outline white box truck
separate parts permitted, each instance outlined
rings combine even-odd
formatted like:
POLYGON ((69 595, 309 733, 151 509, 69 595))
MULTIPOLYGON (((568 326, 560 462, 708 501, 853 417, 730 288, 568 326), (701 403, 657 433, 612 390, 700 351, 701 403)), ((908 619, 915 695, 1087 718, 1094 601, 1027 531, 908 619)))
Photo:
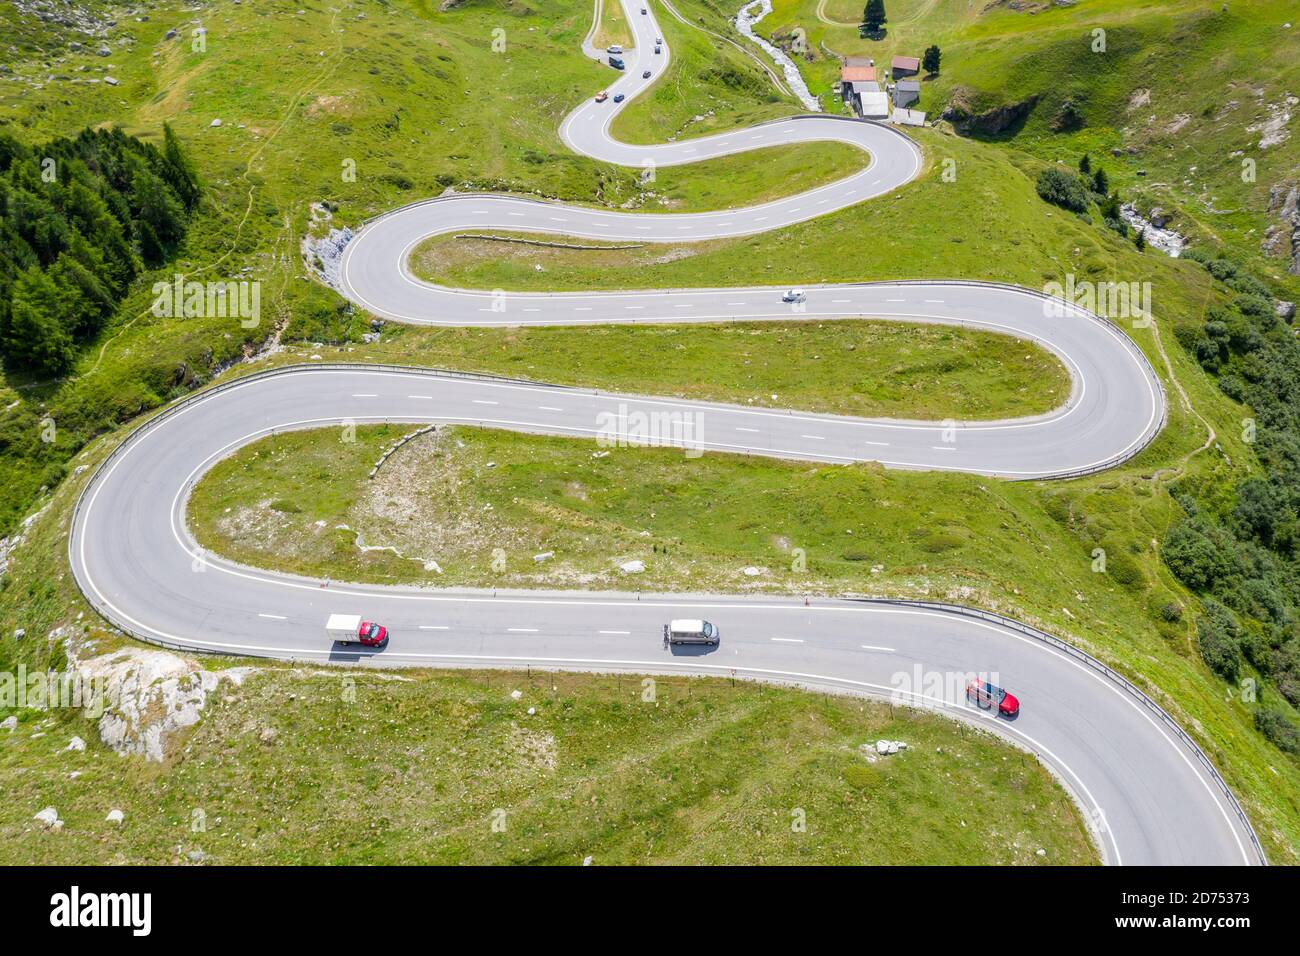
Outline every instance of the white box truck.
POLYGON ((344 644, 349 644, 357 641, 362 620, 359 615, 331 614, 326 624, 326 633, 329 638, 344 644))

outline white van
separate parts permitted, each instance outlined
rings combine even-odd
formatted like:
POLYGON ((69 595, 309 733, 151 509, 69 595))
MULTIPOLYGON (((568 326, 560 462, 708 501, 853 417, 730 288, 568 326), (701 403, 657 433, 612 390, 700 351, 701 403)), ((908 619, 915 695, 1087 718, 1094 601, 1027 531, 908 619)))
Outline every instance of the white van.
POLYGON ((664 627, 665 640, 672 644, 695 643, 707 644, 717 646, 720 641, 720 630, 710 622, 699 619, 678 619, 672 621, 664 627))

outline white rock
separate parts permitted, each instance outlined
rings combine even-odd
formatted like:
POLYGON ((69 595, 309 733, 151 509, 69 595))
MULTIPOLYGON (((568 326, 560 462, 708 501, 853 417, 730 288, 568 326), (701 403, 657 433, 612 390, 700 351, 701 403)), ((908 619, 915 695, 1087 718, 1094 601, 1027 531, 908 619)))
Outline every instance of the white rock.
POLYGON ((193 661, 165 651, 139 648, 125 648, 112 653, 78 661, 75 668, 84 680, 96 679, 105 690, 105 700, 112 702, 97 721, 101 740, 119 754, 139 754, 154 762, 166 759, 169 743, 174 736, 197 723, 208 697, 224 679, 237 682, 248 671, 234 668, 219 672, 202 669, 193 661))
POLYGON ((592 865, 593 861, 593 856, 589 855, 583 858, 582 866, 588 866, 592 865))
POLYGON ((9 732, 13 732, 17 726, 17 719, 15 715, 11 715, 0 722, 0 729, 8 730, 9 732))
POLYGON ((513 690, 510 695, 512 699, 517 700, 521 699, 522 695, 522 692, 518 690, 513 690))
POLYGON ((620 572, 632 574, 641 573, 645 570, 644 562, 640 560, 632 560, 619 565, 620 572))
POLYGON ((124 820, 124 812, 120 809, 114 809, 110 810, 105 819, 108 822, 116 824, 121 824, 124 820))
POLYGON ((885 755, 891 755, 906 749, 908 745, 905 742, 885 740, 877 740, 875 747, 878 754, 885 755))
POLYGON ((60 827, 62 822, 59 818, 57 810, 51 806, 43 809, 34 815, 33 819, 40 822, 48 829, 60 827))
POLYGON ((211 127, 218 127, 222 126, 222 120, 219 118, 213 120, 210 124, 211 127))
POLYGON ((540 553, 533 556, 533 561, 536 563, 541 563, 554 556, 554 551, 548 551, 546 552, 540 553))
POLYGON ((74 736, 68 745, 64 750, 68 751, 82 752, 87 748, 84 740, 78 736, 74 736))
POLYGON ((753 566, 748 566, 741 570, 744 575, 753 577, 763 574, 763 569, 753 566))
POLYGON ((527 711, 527 714, 531 716, 535 715, 536 711, 534 707, 529 707, 527 711))

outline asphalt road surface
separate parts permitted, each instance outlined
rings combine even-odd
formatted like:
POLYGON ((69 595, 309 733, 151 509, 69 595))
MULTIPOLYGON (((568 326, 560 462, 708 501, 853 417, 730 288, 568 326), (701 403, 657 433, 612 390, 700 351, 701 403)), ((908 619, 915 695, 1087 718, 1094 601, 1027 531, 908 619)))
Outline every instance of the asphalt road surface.
MULTIPOLYGON (((1062 357, 1073 378, 1072 394, 1061 408, 1037 419, 981 424, 875 421, 687 402, 400 369, 328 366, 264 373, 195 395, 138 429, 100 469, 82 495, 70 535, 70 562, 81 590, 108 620, 143 639, 179 647, 287 659, 395 666, 498 666, 666 674, 732 675, 891 698, 973 721, 1038 754, 1080 804, 1108 863, 1258 863, 1253 834, 1200 754, 1163 715, 1081 656, 1009 624, 938 609, 844 600, 621 593, 498 592, 346 585, 259 571, 201 552, 185 526, 185 506, 192 486, 214 463, 261 436, 288 429, 378 421, 471 423, 552 434, 634 440, 832 462, 877 460, 894 467, 958 470, 1024 478, 1100 467, 1133 454, 1154 436, 1164 419, 1164 397, 1150 366, 1120 329, 1075 309, 1054 317, 1042 297, 1024 290, 967 284, 899 283, 808 288, 807 315, 857 315, 980 326, 1035 340, 1062 357), (323 631, 330 613, 358 614, 388 625, 392 641, 382 652, 332 644, 323 631), (1022 713, 1015 721, 994 717, 965 700, 964 681, 983 674, 1021 697, 1022 713), (663 647, 662 626, 673 617, 704 617, 722 629, 718 648, 663 647)), ((776 290, 751 288, 572 295, 498 295, 437 288, 409 277, 403 263, 412 245, 432 233, 469 227, 664 241, 761 231, 849 205, 905 184, 920 169, 920 151, 893 129, 827 118, 797 119, 666 147, 626 147, 607 135, 614 104, 589 102, 567 118, 562 135, 574 149, 617 162, 669 164, 775 142, 829 138, 857 143, 872 154, 866 173, 777 203, 713 214, 640 216, 499 197, 457 197, 418 204, 373 221, 346 249, 343 292, 372 312, 404 322, 477 325, 791 318, 776 290)), ((626 76, 608 86, 631 94, 643 88, 642 63, 667 63, 668 49, 652 54, 659 26, 634 3, 624 5, 638 40, 626 76)))

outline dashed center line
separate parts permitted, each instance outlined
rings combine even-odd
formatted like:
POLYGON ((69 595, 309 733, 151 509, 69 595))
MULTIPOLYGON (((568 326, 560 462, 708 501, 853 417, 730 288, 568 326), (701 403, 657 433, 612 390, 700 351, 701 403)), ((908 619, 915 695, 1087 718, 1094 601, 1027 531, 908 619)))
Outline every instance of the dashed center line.
POLYGON ((260 618, 278 620, 285 620, 286 616, 280 615, 263 613, 259 613, 258 616, 260 618))
POLYGON ((775 637, 770 640, 774 642, 797 643, 804 644, 804 639, 783 638, 775 637))
POLYGON ((507 631, 511 633, 536 633, 540 630, 536 628, 507 628, 507 631))

